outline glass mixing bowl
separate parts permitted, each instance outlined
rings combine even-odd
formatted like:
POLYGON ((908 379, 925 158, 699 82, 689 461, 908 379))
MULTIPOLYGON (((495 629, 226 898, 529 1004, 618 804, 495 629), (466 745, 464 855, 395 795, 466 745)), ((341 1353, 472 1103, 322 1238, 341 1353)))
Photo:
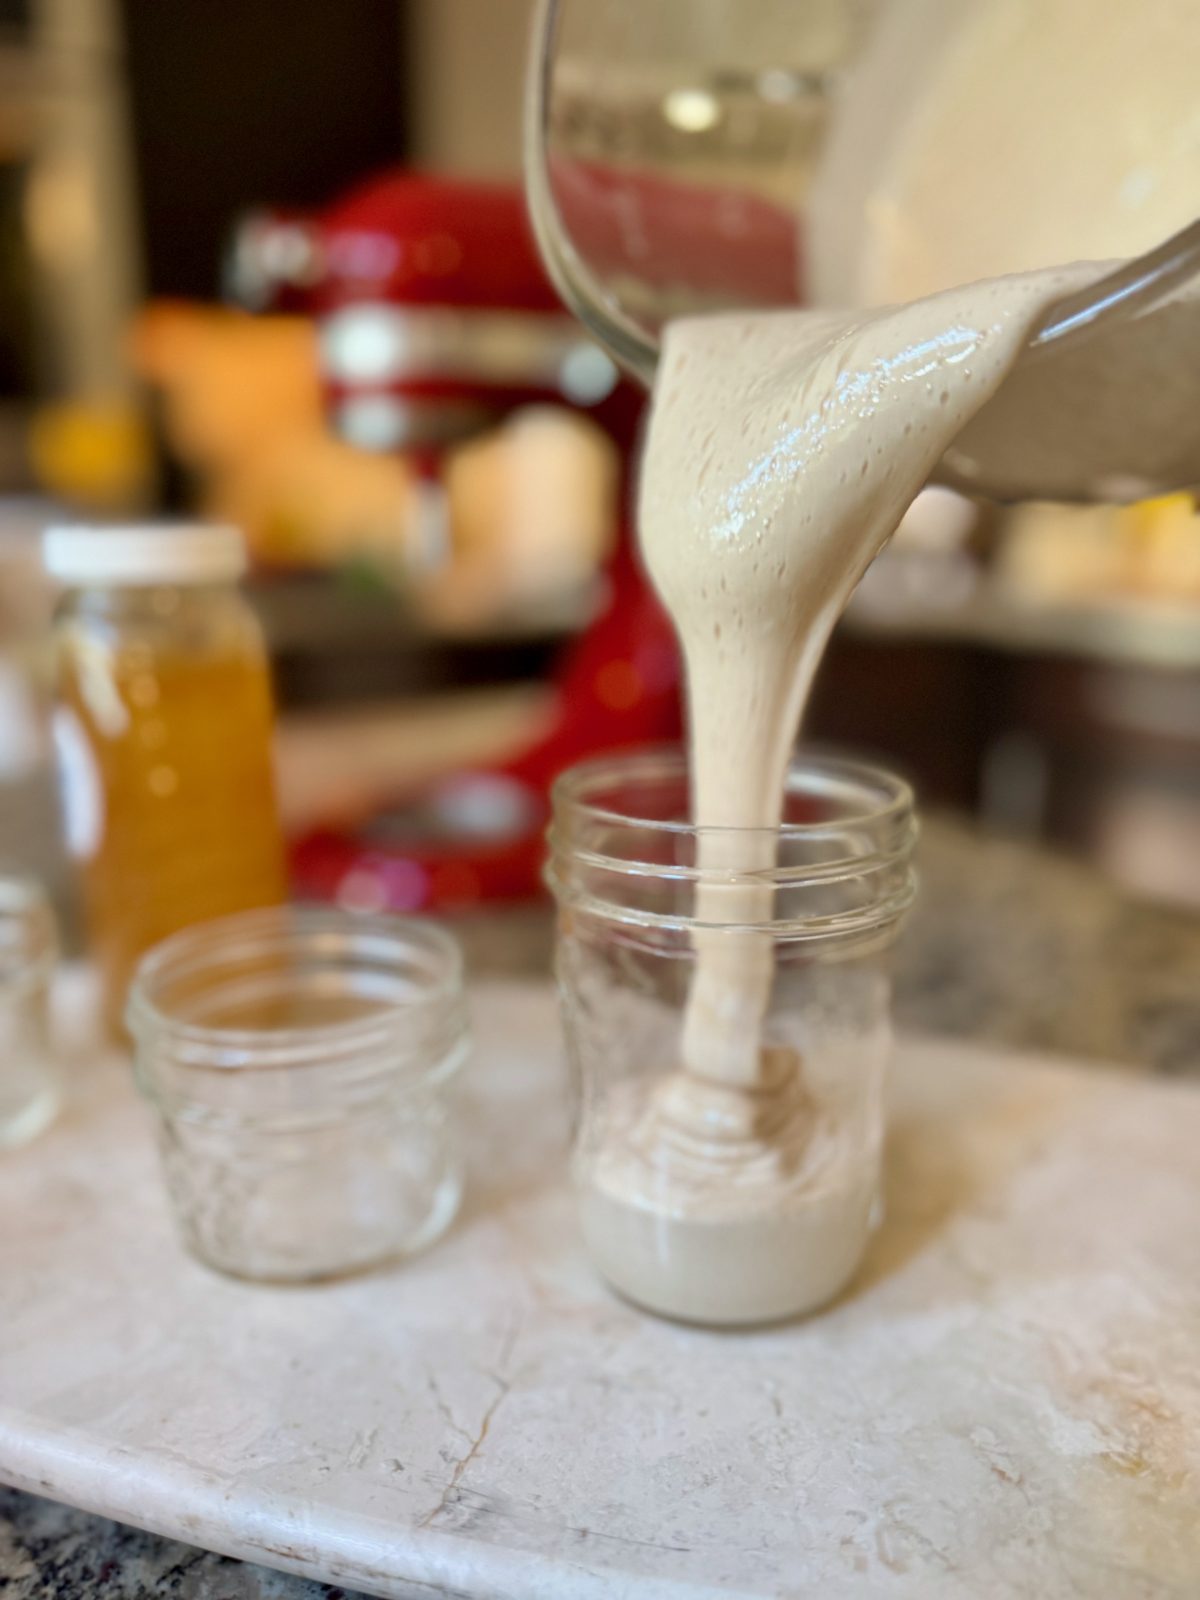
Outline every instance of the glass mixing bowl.
POLYGON ((567 302, 631 371, 650 381, 662 322, 688 311, 808 302, 854 306, 913 298, 970 279, 1075 259, 1125 257, 1148 250, 1200 214, 1200 127, 1192 112, 1200 43, 1189 0, 1149 0, 1137 7, 1106 8, 1101 28, 1091 0, 1043 0, 1036 6, 1005 0, 540 0, 528 97, 526 167, 530 207, 542 252, 567 302))
POLYGON ((527 102, 526 182, 532 216, 542 253, 565 300, 635 374, 648 382, 654 370, 657 330, 673 315, 738 306, 785 304, 797 300, 804 278, 797 221, 823 145, 836 81, 860 49, 879 0, 540 0, 527 102))

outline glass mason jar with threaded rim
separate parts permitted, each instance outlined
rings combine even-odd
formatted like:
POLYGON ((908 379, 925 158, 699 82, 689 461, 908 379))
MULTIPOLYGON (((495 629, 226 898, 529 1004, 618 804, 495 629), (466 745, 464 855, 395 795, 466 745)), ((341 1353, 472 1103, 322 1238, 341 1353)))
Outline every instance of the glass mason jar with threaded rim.
POLYGON ((548 878, 558 903, 556 970, 577 1110, 572 1166, 585 1240, 602 1274, 629 1299, 666 1316, 715 1325, 758 1324, 812 1311, 838 1293, 855 1273, 879 1209, 885 1073, 892 1045, 889 949, 915 893, 912 853, 917 830, 911 789, 881 769, 833 756, 801 754, 789 770, 782 825, 776 830, 697 828, 689 822, 687 768, 681 753, 655 751, 588 761, 561 776, 554 791, 548 878))
POLYGON ((311 1281, 364 1269, 425 1247, 445 1230, 457 1211, 463 1183, 460 1144, 450 1089, 468 1050, 468 1034, 460 951, 448 932, 418 919, 356 916, 324 909, 269 909, 225 918, 178 933, 149 952, 137 970, 128 1009, 139 1086, 158 1112, 165 1179, 184 1241, 201 1260, 233 1276, 270 1281, 311 1281))

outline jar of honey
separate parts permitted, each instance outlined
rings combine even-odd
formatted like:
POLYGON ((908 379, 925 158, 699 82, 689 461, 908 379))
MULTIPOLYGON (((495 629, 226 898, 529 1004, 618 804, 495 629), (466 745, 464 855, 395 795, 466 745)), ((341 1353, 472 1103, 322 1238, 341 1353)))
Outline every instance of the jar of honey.
POLYGON ((65 588, 56 619, 58 690, 55 730, 67 844, 79 864, 90 950, 102 974, 106 1023, 119 1033, 129 978, 142 953, 172 932, 234 912, 281 903, 286 897, 286 866, 272 766, 272 702, 265 646, 256 619, 237 586, 247 559, 240 534, 229 527, 152 525, 114 528, 62 527, 47 532, 46 568, 65 588))

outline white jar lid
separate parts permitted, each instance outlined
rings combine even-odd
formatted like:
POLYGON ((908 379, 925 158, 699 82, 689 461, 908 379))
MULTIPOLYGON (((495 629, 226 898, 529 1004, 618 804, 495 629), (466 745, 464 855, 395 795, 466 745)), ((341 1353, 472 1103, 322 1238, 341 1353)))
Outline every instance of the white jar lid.
POLYGON ((235 527, 218 524, 178 523, 150 523, 114 526, 96 525, 61 525, 47 529, 43 544, 43 559, 48 574, 69 587, 109 585, 199 584, 237 581, 246 570, 247 560, 243 537, 235 527))

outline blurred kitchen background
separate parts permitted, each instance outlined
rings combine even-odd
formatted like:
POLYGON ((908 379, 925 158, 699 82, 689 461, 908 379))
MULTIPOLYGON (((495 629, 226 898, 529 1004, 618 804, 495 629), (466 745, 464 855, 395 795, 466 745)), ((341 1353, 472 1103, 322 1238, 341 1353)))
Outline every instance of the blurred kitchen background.
MULTIPOLYGON (((38 561, 40 532, 49 522, 199 515, 240 525, 254 554, 249 592, 267 631, 276 676, 282 799, 299 890, 363 906, 453 905, 526 894, 534 887, 546 778, 585 749, 678 734, 677 679, 669 635, 628 558, 621 522, 641 400, 557 308, 532 252, 519 197, 521 97, 530 4, 519 0, 0 0, 0 854, 60 885, 66 878, 53 829, 45 623, 53 600, 38 561)), ((927 494, 864 583, 827 656, 808 734, 880 753, 914 776, 925 807, 947 806, 1010 833, 1054 843, 1147 895, 1200 905, 1200 519, 1189 496, 1122 510, 986 510, 943 492, 927 494)), ((704 93, 663 95, 648 76, 630 84, 663 140, 702 149, 714 112, 704 93)), ((792 112, 820 120, 816 68, 792 112)))

